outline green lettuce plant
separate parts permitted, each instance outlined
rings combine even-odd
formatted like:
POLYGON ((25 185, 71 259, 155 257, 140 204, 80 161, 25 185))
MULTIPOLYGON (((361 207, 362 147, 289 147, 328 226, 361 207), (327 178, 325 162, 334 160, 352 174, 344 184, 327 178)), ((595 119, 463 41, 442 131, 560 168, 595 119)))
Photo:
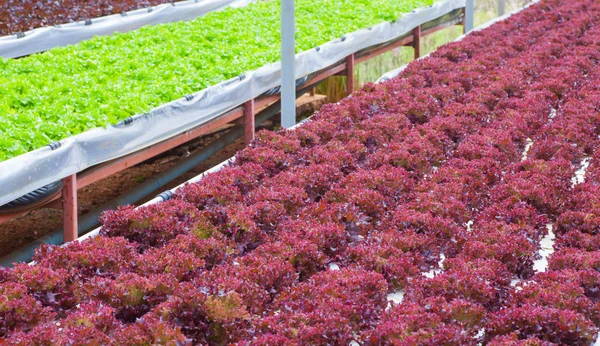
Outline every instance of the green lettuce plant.
MULTIPOLYGON (((248 71, 279 60, 279 1, 260 1, 246 7, 211 13, 195 20, 144 27, 136 31, 95 38, 72 46, 57 48, 21 59, 0 59, 0 160, 5 160, 95 127, 103 127, 198 91, 248 71)), ((356 30, 399 18, 402 14, 415 8, 431 4, 434 0, 335 0, 297 0, 297 52, 304 51, 356 30)))

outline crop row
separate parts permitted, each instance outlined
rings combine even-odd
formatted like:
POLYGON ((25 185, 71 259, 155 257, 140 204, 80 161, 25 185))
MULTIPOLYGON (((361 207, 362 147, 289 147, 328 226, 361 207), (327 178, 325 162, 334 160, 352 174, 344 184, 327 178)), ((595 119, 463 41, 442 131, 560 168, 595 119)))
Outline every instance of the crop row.
POLYGON ((397 78, 379 85, 370 85, 338 104, 325 106, 311 121, 292 131, 260 132, 251 146, 238 153, 235 164, 177 191, 172 201, 141 208, 125 207, 104 214, 101 236, 62 248, 45 246, 36 253, 34 266, 20 265, 0 272, 0 334, 14 344, 76 344, 83 343, 148 344, 165 342, 244 345, 347 344, 353 341, 366 345, 408 344, 439 345, 561 344, 591 345, 600 327, 600 260, 597 213, 600 183, 600 120, 598 113, 600 62, 600 4, 592 0, 545 0, 505 21, 439 49, 427 58, 413 63, 397 78), (556 235, 555 251, 544 266, 541 248, 552 234, 556 235), (585 162, 590 162, 585 175, 579 174, 585 162))
MULTIPOLYGON (((0 59, 0 89, 3 95, 0 101, 0 161, 10 158, 95 127, 103 127, 196 92, 262 66, 279 61, 279 1, 261 1, 242 8, 231 8, 189 21, 147 26, 135 31, 94 38, 73 46, 56 48, 44 53, 20 59, 0 59)), ((306 51, 348 33, 400 17, 402 13, 430 4, 434 0, 417 0, 405 1, 377 0, 373 1, 355 0, 332 1, 322 0, 302 0, 297 2, 297 51, 306 51)))
POLYGON ((23 32, 37 28, 47 26, 64 24, 115 14, 161 4, 166 2, 162 0, 98 0, 86 1, 72 0, 50 1, 28 1, 0 0, 0 7, 2 10, 0 13, 0 36, 3 36, 23 32))

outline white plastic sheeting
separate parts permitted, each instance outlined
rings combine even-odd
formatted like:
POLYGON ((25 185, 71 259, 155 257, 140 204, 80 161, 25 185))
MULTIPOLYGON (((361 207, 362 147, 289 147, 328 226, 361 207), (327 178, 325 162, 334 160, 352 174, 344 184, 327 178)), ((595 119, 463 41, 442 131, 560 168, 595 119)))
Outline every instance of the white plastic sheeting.
MULTIPOLYGON (((53 150, 47 146, 0 163, 0 205, 4 204, 57 180, 81 171, 94 165, 124 156, 172 137, 206 122, 281 84, 280 71, 280 63, 275 63, 205 89, 194 94, 156 108, 146 114, 133 117, 132 121, 114 126, 93 129, 61 141, 59 147, 53 150)), ((465 0, 442 0, 429 7, 417 9, 394 22, 387 22, 349 34, 344 37, 296 55, 296 78, 300 78, 338 63, 349 55, 373 46, 380 45, 412 32, 413 28, 441 17, 453 11, 464 7, 465 0)))
POLYGON ((117 14, 74 23, 39 28, 28 31, 19 35, 13 35, 0 37, 0 56, 7 58, 19 57, 45 51, 55 47, 71 45, 98 36, 108 35, 118 32, 123 32, 135 30, 143 26, 179 21, 188 20, 203 16, 209 12, 221 10, 227 7, 242 7, 257 0, 190 0, 174 3, 168 3, 149 8, 131 11, 124 14, 117 14))

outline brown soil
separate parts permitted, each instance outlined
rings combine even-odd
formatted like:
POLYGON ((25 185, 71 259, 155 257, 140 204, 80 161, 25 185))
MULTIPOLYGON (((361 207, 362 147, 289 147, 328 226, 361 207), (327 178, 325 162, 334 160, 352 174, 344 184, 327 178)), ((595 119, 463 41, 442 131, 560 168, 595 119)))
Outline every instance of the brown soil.
MULTIPOLYGON (((171 167, 184 158, 199 150, 228 131, 229 126, 216 132, 200 138, 169 151, 162 155, 115 174, 79 190, 78 195, 78 211, 80 215, 87 213, 92 209, 117 197, 143 182, 147 179, 171 167)), ((21 247, 61 227, 62 223, 62 210, 43 208, 29 212, 23 216, 0 225, 0 257, 7 255, 21 247)), ((136 204, 140 204, 155 197, 158 193, 175 187, 233 156, 238 151, 244 147, 243 138, 221 150, 207 160, 165 186, 150 194, 136 204)), ((312 114, 324 104, 326 97, 322 95, 311 96, 307 94, 299 99, 297 112, 301 117, 312 114)), ((258 129, 274 129, 279 128, 277 115, 272 121, 266 121, 258 129)))

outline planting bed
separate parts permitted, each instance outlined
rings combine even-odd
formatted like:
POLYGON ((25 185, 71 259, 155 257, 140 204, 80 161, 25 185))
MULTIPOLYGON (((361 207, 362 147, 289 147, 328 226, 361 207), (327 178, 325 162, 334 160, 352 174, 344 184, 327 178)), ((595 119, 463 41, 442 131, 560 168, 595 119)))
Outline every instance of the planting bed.
MULTIPOLYGON (((103 127, 148 111, 155 107, 178 99, 279 60, 279 3, 275 1, 261 1, 242 8, 228 8, 191 21, 179 22, 144 27, 136 31, 99 37, 69 47, 55 48, 47 52, 20 59, 0 59, 0 88, 6 92, 0 103, 0 161, 19 155, 96 127, 103 127)), ((386 0, 368 1, 354 0, 334 1, 318 0, 314 1, 302 0, 297 5, 298 51, 305 51, 354 31, 384 22, 397 19, 405 12, 433 3, 433 0, 415 0, 398 2, 386 0)))
POLYGON ((164 0, 94 0, 90 1, 70 0, 52 1, 46 0, 42 1, 0 0, 0 7, 2 10, 0 13, 0 36, 8 35, 30 30, 40 27, 47 26, 64 24, 98 17, 110 15, 161 4, 167 2, 164 0))
POLYGON ((178 0, 174 2, 156 1, 127 0, 118 3, 113 0, 67 1, 46 0, 42 1, 10 1, 0 0, 0 5, 5 7, 0 16, 0 57, 9 58, 19 58, 46 51, 56 47, 63 47, 76 44, 95 37, 111 35, 117 32, 126 32, 133 31, 147 25, 192 20, 203 16, 210 12, 219 11, 229 7, 242 7, 257 0, 178 0))
POLYGON ((494 26, 439 49, 427 58, 413 63, 398 77, 382 84, 368 86, 338 104, 324 107, 311 121, 293 131, 259 133, 252 145, 238 153, 233 165, 178 190, 171 201, 140 208, 126 207, 104 214, 101 236, 64 247, 41 247, 32 267, 24 264, 0 271, 0 335, 15 345, 100 343, 131 344, 173 343, 285 345, 296 344, 345 344, 502 345, 591 345, 600 326, 600 247, 598 211, 600 186, 599 116, 600 4, 593 0, 546 0, 494 26))

